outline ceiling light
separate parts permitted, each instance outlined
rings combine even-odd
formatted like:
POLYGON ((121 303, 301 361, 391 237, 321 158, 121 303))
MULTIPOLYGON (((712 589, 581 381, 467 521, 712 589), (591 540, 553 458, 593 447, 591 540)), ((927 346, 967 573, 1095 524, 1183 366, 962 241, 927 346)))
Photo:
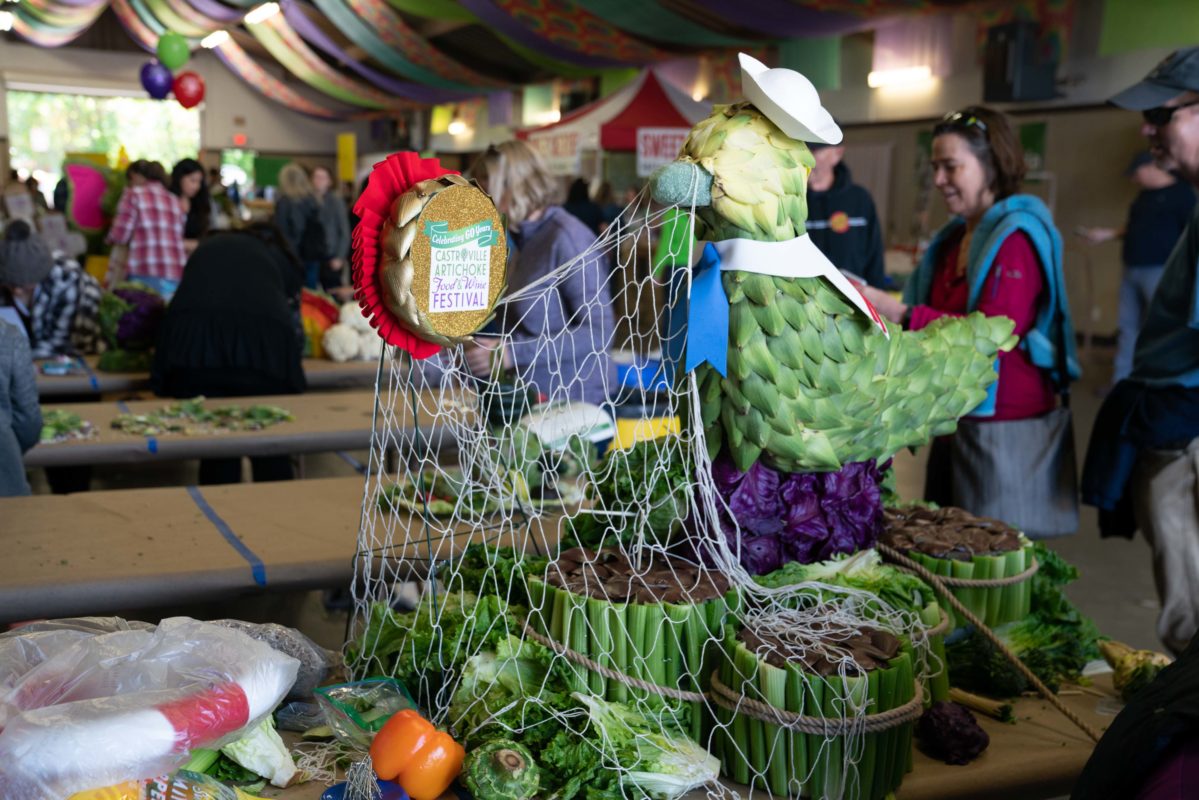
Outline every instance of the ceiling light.
POLYGON ((0 11, 0 31, 9 31, 12 29, 14 21, 14 16, 12 12, 4 11, 0 11))
POLYGON ((870 88, 876 88, 924 82, 932 78, 931 68, 926 65, 876 71, 872 71, 868 74, 867 83, 870 88))
POLYGON ((447 126, 447 132, 452 136, 460 136, 466 133, 467 129, 466 123, 461 120, 454 120, 447 126))
POLYGON ((277 2, 267 2, 256 7, 246 14, 243 21, 248 24, 259 24, 274 16, 280 12, 280 8, 277 2))
POLYGON ((218 30, 203 38, 200 43, 203 48, 208 49, 213 49, 218 48, 229 40, 230 36, 228 32, 224 30, 218 30))

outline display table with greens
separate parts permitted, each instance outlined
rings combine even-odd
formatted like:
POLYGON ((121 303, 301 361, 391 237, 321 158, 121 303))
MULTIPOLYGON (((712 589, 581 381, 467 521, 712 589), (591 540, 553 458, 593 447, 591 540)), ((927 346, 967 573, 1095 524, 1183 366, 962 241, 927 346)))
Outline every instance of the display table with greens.
MULTIPOLYGON (((232 430, 199 434, 185 434, 157 431, 150 436, 133 434, 114 429, 113 422, 124 415, 141 416, 158 413, 169 401, 158 399, 120 403, 105 401, 70 405, 67 409, 92 423, 98 433, 92 439, 36 447, 25 455, 25 466, 33 467, 140 462, 168 459, 185 459, 264 455, 289 455, 365 449, 370 445, 374 395, 370 390, 339 393, 250 397, 209 401, 209 406, 235 405, 244 409, 256 406, 284 408, 294 417, 293 421, 260 429, 232 430)), ((403 418, 397 417, 398 424, 404 424, 403 418)))

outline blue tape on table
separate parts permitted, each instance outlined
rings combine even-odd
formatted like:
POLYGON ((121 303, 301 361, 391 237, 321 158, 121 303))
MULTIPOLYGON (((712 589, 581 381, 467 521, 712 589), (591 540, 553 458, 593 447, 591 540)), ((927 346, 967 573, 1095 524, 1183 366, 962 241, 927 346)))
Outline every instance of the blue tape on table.
MULTIPOLYGON (((147 434, 146 439, 147 449, 150 454, 157 454, 158 450, 158 445, 156 437, 147 434)), ((117 399, 116 404, 119 412, 123 414, 130 414, 131 412, 129 408, 125 402, 117 399)))
POLYGON ((99 392, 100 388, 97 376, 85 359, 79 357, 77 361, 79 365, 86 373, 91 387, 94 391, 99 392))
POLYGON ((203 496, 199 488, 195 486, 188 486, 187 490, 189 495, 200 510, 205 516, 217 529, 222 536, 249 564, 256 584, 263 586, 267 585, 265 565, 257 555, 239 539, 229 526, 216 512, 203 496))

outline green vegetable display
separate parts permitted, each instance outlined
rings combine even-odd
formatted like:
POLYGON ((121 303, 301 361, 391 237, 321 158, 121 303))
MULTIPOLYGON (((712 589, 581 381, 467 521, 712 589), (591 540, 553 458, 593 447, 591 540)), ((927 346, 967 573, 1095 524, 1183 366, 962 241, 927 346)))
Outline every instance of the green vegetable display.
POLYGON ((592 695, 574 692, 573 697, 588 709, 593 734, 603 743, 605 751, 628 772, 621 776, 625 787, 632 787, 653 798, 677 798, 690 791, 717 781, 721 762, 697 743, 658 719, 651 720, 629 707, 619 703, 608 702, 592 695))
MULTIPOLYGON (((764 789, 779 797, 823 797, 828 786, 843 786, 844 795, 869 800, 880 800, 898 787, 911 767, 914 721, 881 732, 864 734, 861 754, 841 784, 847 750, 843 736, 831 733, 811 734, 792 731, 722 707, 715 709, 720 725, 714 744, 725 776, 752 789, 764 789)), ((910 647, 905 642, 885 667, 849 676, 815 675, 804 665, 789 662, 782 668, 759 658, 737 638, 734 627, 726 627, 725 654, 720 669, 721 681, 734 691, 784 711, 838 721, 849 715, 849 707, 864 705, 868 713, 881 713, 910 703, 915 694, 914 663, 910 647)))
MULTIPOLYGON (((893 329, 888 339, 825 278, 788 278, 728 269, 721 274, 729 306, 727 377, 709 363, 697 367, 702 423, 711 457, 727 451, 740 471, 747 471, 759 459, 782 472, 835 471, 848 463, 882 458, 956 429, 956 420, 984 400, 986 387, 995 380, 994 356, 1016 345, 1011 320, 976 313, 963 318, 942 318, 916 333, 893 329)), ((805 234, 807 177, 814 159, 806 144, 788 136, 749 102, 720 106, 691 130, 678 162, 654 175, 653 197, 665 205, 695 206, 695 236, 714 243, 735 238, 780 243, 805 234)))
MULTIPOLYGON (((648 683, 693 692, 705 692, 712 667, 713 650, 728 613, 737 606, 737 596, 720 577, 701 584, 683 576, 684 565, 665 561, 646 562, 638 576, 630 577, 627 563, 615 558, 611 551, 590 552, 577 549, 563 552, 547 580, 531 578, 528 585, 533 613, 529 621, 540 633, 607 668, 648 683), (602 592, 580 593, 576 588, 601 570, 609 582, 602 592), (566 563, 576 564, 568 573, 566 563), (578 563, 568 561, 569 557, 581 559, 578 563), (624 581, 617 591, 617 581, 624 581)), ((659 707, 669 703, 661 694, 635 688, 570 661, 571 688, 614 701, 637 701, 644 706, 659 707)), ((693 738, 700 740, 703 719, 702 703, 686 703, 686 726, 693 738)))
POLYGON ((473 796, 490 800, 532 800, 540 787, 540 771, 532 756, 524 746, 510 740, 495 739, 471 751, 464 762, 462 780, 473 796))
MULTIPOLYGON (((1081 681, 1081 671, 1090 660, 1099 657, 1098 632, 1093 622, 1078 612, 1062 592, 1062 587, 1077 578, 1078 570, 1042 544, 1034 544, 1033 550, 1041 566, 1031 582, 1031 613, 1022 619, 994 628, 996 634, 1025 664, 1036 676, 1054 690, 1063 682, 1081 681)), ((974 632, 970 636, 947 647, 946 651, 951 681, 955 687, 995 697, 1012 697, 1030 689, 1026 680, 986 638, 974 632)))
POLYGON ((283 422, 294 421, 294 417, 285 409, 276 406, 254 405, 246 407, 231 405, 209 408, 205 406, 205 398, 199 397, 169 404, 156 413, 144 414, 119 414, 112 420, 112 427, 117 430, 135 435, 155 436, 167 433, 191 435, 220 431, 245 431, 260 430, 283 422))
MULTIPOLYGON (((774 572, 755 578, 759 584, 772 588, 813 581, 835 586, 866 591, 876 596, 890 609, 917 614, 926 628, 935 629, 941 624, 943 611, 933 590, 919 578, 882 562, 877 550, 861 550, 856 554, 807 565, 791 562, 774 572)), ((930 703, 949 699, 949 673, 945 663, 944 633, 929 636, 929 647, 932 663, 927 666, 935 672, 926 683, 926 701, 930 703)))
POLYGON ((403 683, 423 707, 436 707, 434 700, 444 683, 452 679, 471 655, 520 630, 513 626, 519 612, 494 595, 479 597, 465 591, 427 593, 413 612, 395 613, 386 603, 372 603, 363 633, 347 646, 346 663, 357 674, 391 676, 403 683))
POLYGON ((41 443, 50 443, 91 438, 96 435, 95 427, 89 422, 84 420, 78 414, 62 409, 45 409, 43 413, 43 426, 40 436, 41 443))
POLYGON ((676 435, 640 442, 627 449, 610 451, 598 468, 588 489, 591 508, 570 520, 567 539, 581 545, 596 547, 608 544, 627 543, 638 533, 664 546, 677 536, 689 515, 694 493, 693 466, 686 457, 686 451, 676 435))

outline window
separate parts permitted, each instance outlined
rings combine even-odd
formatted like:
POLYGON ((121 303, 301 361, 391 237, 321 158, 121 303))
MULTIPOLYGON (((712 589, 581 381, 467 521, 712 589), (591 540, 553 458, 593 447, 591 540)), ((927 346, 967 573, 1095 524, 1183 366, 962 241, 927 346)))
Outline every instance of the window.
POLYGON ((99 96, 9 89, 7 99, 11 166, 24 177, 31 175, 37 179, 41 189, 48 196, 61 176, 64 157, 74 153, 96 153, 105 155, 110 163, 116 163, 122 144, 130 160, 142 158, 161 161, 169 173, 173 164, 183 157, 196 157, 200 147, 200 111, 185 109, 172 100, 157 101, 146 98, 113 96, 99 96))

